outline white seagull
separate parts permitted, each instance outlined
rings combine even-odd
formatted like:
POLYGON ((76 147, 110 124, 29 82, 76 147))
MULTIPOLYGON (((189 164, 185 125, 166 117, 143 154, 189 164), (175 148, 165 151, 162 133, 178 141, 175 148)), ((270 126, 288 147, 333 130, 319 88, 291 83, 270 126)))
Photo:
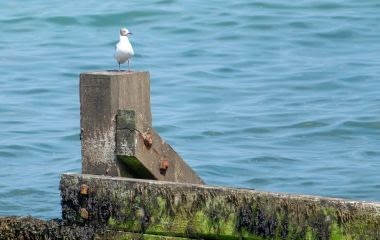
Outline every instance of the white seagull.
POLYGON ((130 71, 130 59, 134 56, 134 52, 131 43, 129 42, 128 35, 133 34, 127 30, 129 29, 123 28, 121 29, 120 30, 120 39, 118 43, 117 42, 115 50, 115 54, 114 56, 119 65, 119 72, 120 70, 120 64, 122 64, 128 61, 128 71, 130 71))

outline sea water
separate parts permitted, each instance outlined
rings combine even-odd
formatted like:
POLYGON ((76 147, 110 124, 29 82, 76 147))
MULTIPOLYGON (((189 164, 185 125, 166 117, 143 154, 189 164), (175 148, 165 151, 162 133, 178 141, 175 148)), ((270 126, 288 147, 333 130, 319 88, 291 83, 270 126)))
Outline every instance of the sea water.
POLYGON ((151 98, 154 127, 208 184, 256 189, 260 190, 380 201, 380 2, 376 0, 285 1, 281 0, 192 1, 158 0, 149 2, 133 1, 32 1, 0 1, 0 215, 30 215, 43 218, 60 218, 60 199, 58 187, 60 175, 65 172, 81 172, 81 165, 79 111, 79 73, 87 71, 117 68, 113 53, 120 27, 127 27, 133 34, 130 39, 137 54, 131 63, 133 69, 151 71, 151 98))

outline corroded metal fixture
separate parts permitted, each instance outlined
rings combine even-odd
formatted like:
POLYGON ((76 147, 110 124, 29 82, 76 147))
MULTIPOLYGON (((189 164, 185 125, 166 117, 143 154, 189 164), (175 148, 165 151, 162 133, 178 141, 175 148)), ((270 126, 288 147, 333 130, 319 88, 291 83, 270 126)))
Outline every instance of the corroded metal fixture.
POLYGON ((88 195, 88 191, 89 189, 88 185, 84 184, 82 184, 80 188, 80 194, 83 195, 88 195))
POLYGON ((165 174, 169 167, 169 161, 165 158, 161 158, 160 163, 160 170, 161 174, 165 174))
POLYGON ((169 166, 169 161, 166 159, 165 158, 161 158, 160 163, 160 172, 163 173, 164 173, 168 170, 169 166))
POLYGON ((153 136, 151 132, 147 131, 143 133, 142 132, 142 136, 144 140, 144 144, 148 149, 152 146, 153 142, 153 136))

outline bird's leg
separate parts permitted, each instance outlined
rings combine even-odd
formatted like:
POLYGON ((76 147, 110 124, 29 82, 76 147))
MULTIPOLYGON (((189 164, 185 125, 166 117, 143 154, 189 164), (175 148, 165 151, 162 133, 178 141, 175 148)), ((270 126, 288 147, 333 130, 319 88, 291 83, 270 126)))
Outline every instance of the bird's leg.
POLYGON ((119 68, 119 72, 120 70, 120 62, 118 62, 119 68))
POLYGON ((130 62, 128 58, 128 72, 130 72, 130 62))

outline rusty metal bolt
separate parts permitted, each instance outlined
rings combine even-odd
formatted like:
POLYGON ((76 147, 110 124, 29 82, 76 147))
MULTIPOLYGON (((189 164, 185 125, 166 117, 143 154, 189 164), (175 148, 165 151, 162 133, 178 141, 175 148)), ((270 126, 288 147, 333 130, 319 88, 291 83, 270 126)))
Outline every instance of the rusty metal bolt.
POLYGON ((144 141, 144 145, 148 148, 150 148, 152 146, 153 142, 153 134, 152 136, 151 132, 147 131, 143 133, 142 136, 144 141))
POLYGON ((85 208, 81 208, 80 211, 80 216, 84 219, 88 219, 89 218, 89 214, 87 210, 85 208))
POLYGON ((166 172, 169 167, 169 161, 167 159, 163 158, 161 158, 160 163, 160 171, 162 172, 166 172))
POLYGON ((88 185, 84 184, 82 184, 80 188, 80 194, 83 195, 88 195, 88 191, 89 189, 88 185))

